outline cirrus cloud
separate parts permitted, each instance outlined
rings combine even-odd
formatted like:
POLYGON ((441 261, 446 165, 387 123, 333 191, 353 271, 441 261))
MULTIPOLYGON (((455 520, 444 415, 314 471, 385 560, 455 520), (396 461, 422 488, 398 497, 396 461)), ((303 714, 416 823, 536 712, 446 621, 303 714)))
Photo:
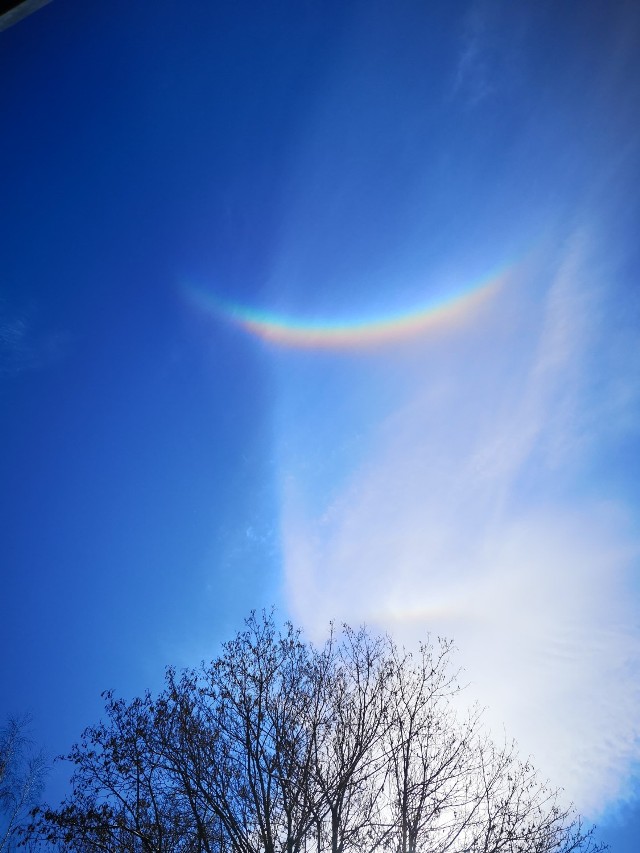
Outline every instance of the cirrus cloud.
MULTIPOLYGON (((331 618, 372 623, 410 644, 429 631, 455 637, 471 691, 486 707, 491 725, 505 728, 582 810, 595 815, 624 795, 625 785, 640 755, 639 625, 630 572, 639 557, 639 539, 630 508, 610 484, 599 487, 594 472, 612 443, 611 408, 637 408, 637 385, 633 364, 618 372, 610 390, 594 370, 594 360, 613 358, 604 333, 610 296, 593 268, 592 234, 580 229, 555 252, 546 251, 521 269, 518 282, 497 300, 479 328, 462 338, 427 343, 403 355, 377 382, 392 383, 394 368, 405 397, 378 421, 353 427, 367 434, 367 452, 356 454, 338 489, 328 490, 313 475, 313 425, 290 426, 288 438, 309 451, 306 464, 283 451, 283 532, 287 595, 291 611, 318 637, 331 618)), ((344 424, 334 429, 329 444, 346 441, 344 424)), ((332 406, 324 385, 326 412, 332 406)))

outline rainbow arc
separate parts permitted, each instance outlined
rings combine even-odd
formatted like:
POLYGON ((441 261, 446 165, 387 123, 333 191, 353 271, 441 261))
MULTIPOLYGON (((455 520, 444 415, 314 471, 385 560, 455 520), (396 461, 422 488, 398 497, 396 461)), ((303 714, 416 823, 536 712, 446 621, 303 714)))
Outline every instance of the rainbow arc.
POLYGON ((227 320, 253 336, 269 343, 284 347, 310 349, 352 349, 379 346, 409 340, 464 320, 484 303, 491 299, 502 286, 507 276, 507 270, 486 277, 466 288, 430 301, 412 310, 368 318, 354 318, 350 320, 307 318, 261 310, 223 300, 205 291, 191 289, 192 298, 207 312, 227 320))

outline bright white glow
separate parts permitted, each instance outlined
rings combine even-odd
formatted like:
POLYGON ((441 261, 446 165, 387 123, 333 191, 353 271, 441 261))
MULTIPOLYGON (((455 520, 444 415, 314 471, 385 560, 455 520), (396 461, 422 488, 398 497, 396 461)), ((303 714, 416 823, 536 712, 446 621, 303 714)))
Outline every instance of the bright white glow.
MULTIPOLYGON (((314 476, 320 410, 329 422, 333 401, 327 385, 307 424, 303 415, 283 434, 283 527, 287 595, 293 616, 319 637, 330 619, 372 623, 409 643, 431 632, 455 637, 470 685, 469 697, 487 705, 489 722, 517 738, 521 748, 555 784, 562 785, 581 811, 594 815, 624 795, 626 781, 640 755, 639 634, 628 570, 638 557, 638 539, 623 501, 593 480, 591 467, 638 389, 633 366, 618 364, 616 386, 603 390, 594 371, 594 351, 611 363, 613 348, 606 343, 604 287, 592 264, 587 233, 576 233, 551 265, 550 255, 521 272, 519 283, 498 299, 479 329, 411 352, 381 372, 380 383, 398 382, 406 397, 373 427, 353 427, 366 433, 367 451, 356 456, 337 494, 314 476), (294 456, 287 448, 306 444, 308 455, 294 456)), ((349 439, 339 421, 325 442, 326 447, 339 447, 349 439)))

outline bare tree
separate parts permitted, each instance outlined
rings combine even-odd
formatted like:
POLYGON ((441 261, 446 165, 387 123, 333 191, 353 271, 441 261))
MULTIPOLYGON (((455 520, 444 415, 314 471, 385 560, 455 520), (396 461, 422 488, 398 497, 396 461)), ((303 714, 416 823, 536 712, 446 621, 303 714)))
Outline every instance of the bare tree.
POLYGON ((384 739, 389 723, 389 703, 392 697, 391 682, 392 671, 385 638, 371 637, 365 629, 355 631, 345 626, 342 636, 337 639, 332 635, 319 656, 320 664, 316 690, 321 699, 322 719, 316 722, 317 737, 314 746, 314 779, 321 791, 321 805, 317 818, 319 844, 336 853, 367 844, 382 793, 385 770, 384 739))
POLYGON ((180 748, 176 752, 170 736, 163 747, 185 787, 189 787, 194 808, 215 815, 226 836, 226 843, 234 850, 250 853, 283 851, 297 853, 308 833, 315 811, 315 799, 310 772, 314 691, 312 655, 290 624, 279 634, 269 616, 259 619, 253 614, 247 621, 246 630, 224 646, 222 657, 200 671, 185 673, 179 681, 172 670, 168 674, 169 689, 166 716, 180 720, 179 738, 180 748))
POLYGON ((277 632, 271 618, 258 619, 254 615, 247 620, 247 630, 225 646, 223 655, 209 670, 208 683, 203 692, 209 700, 217 700, 219 726, 229 753, 240 759, 246 771, 241 778, 241 790, 257 831, 250 842, 250 849, 255 851, 297 853, 309 830, 316 798, 310 773, 311 741, 309 724, 315 691, 311 651, 290 624, 282 633, 277 632))
POLYGON ((464 828, 464 816, 474 801, 470 783, 478 769, 478 757, 484 747, 478 740, 480 714, 477 708, 472 709, 463 720, 459 720, 452 705, 452 699, 461 691, 450 665, 452 642, 439 639, 437 646, 421 645, 417 655, 402 653, 392 644, 390 654, 393 665, 393 686, 391 690, 390 709, 391 718, 387 734, 388 775, 387 780, 387 825, 381 839, 400 853, 414 853, 423 848, 442 853, 454 847, 464 828))
POLYGON ((31 741, 27 735, 31 719, 27 716, 10 718, 0 732, 0 853, 14 849, 17 836, 31 808, 35 806, 42 793, 48 768, 46 760, 42 752, 35 752, 31 741))
POLYGON ((519 760, 513 745, 496 745, 484 729, 477 707, 464 715, 457 711, 459 690, 450 641, 427 643, 414 655, 399 649, 389 638, 346 627, 319 648, 305 642, 290 624, 279 630, 271 614, 251 615, 243 631, 224 646, 219 659, 180 674, 168 668, 165 688, 156 699, 147 694, 128 703, 106 693, 106 720, 88 729, 68 757, 74 766, 72 795, 56 809, 46 809, 36 815, 28 839, 43 839, 77 853, 124 851, 154 853, 408 853, 595 853, 603 849, 570 808, 562 807, 559 793, 542 782, 530 764, 519 760))

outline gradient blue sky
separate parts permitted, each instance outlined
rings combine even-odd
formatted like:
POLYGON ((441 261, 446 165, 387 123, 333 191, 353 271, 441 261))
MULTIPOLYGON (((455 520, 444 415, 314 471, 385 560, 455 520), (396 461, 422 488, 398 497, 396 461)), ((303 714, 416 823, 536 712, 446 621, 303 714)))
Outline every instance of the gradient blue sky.
MULTIPOLYGON (((271 605, 319 638, 331 618, 372 623, 410 644, 429 630, 455 637, 474 697, 485 703, 491 724, 506 729, 622 853, 635 852, 640 828, 640 586, 639 340, 640 8, 635 2, 404 2, 78 2, 57 0, 0 35, 2 190, 0 208, 0 551, 2 558, 0 715, 32 711, 35 735, 52 755, 65 750, 100 713, 103 688, 129 696, 160 685, 164 664, 190 664, 214 654, 251 608, 271 605), (206 305, 216 300, 299 318, 354 319, 408 312, 473 286, 498 269, 506 276, 493 296, 416 337, 350 351, 283 348, 258 340, 206 305)), ((62 792, 61 770, 52 776, 51 797, 62 792)))

